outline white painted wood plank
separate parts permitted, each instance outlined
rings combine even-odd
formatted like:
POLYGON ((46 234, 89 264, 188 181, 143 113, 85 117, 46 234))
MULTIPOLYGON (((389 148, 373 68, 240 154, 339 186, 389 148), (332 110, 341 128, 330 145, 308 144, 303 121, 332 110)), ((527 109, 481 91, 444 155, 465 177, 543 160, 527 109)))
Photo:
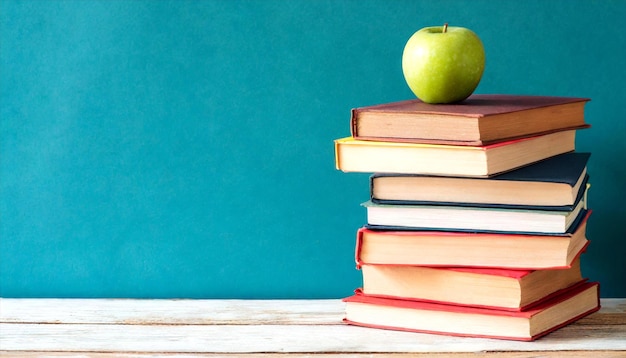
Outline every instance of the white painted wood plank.
POLYGON ((615 313, 626 313, 626 299, 622 298, 602 298, 601 301, 602 308, 608 312, 615 313))
POLYGON ((453 337, 381 330, 342 325, 344 305, 340 300, 152 300, 0 299, 0 342, 0 350, 9 353, 13 351, 70 352, 167 353, 248 353, 253 352, 298 353, 317 353, 338 352, 345 353, 460 352, 505 351, 610 350, 626 352, 626 299, 602 299, 602 311, 555 332, 536 342, 521 342, 453 337))
MULTIPOLYGON (((117 299, 0 299, 0 323, 24 323, 145 324, 166 324, 170 325, 185 324, 191 325, 201 324, 335 324, 343 319, 345 304, 338 299, 318 300, 151 300, 117 299)), ((626 299, 602 299, 601 314, 626 313, 626 299)), ((583 324, 588 319, 582 319, 583 324)))
MULTIPOLYGON (((253 357, 272 358, 320 358, 329 357, 352 358, 361 358, 365 357, 374 358, 483 358, 527 358, 531 357, 552 358, 587 358, 591 357, 604 358, 624 358, 626 353, 618 351, 544 351, 535 353, 523 352, 487 352, 455 353, 439 353, 435 356, 431 353, 339 353, 335 352, 327 353, 254 353, 253 357)), ((0 357, 21 358, 174 358, 214 358, 218 357, 239 358, 247 358, 252 355, 248 353, 230 353, 226 356, 222 353, 136 353, 104 352, 33 352, 13 351, 9 353, 0 351, 0 357)))
POLYGON ((520 342, 500 340, 453 337, 365 328, 340 324, 319 326, 315 325, 177 325, 173 326, 153 325, 104 325, 82 324, 0 324, 0 345, 3 351, 15 351, 124 352, 167 352, 190 353, 195 352, 224 353, 228 352, 239 353, 270 352, 282 353, 297 352, 342 352, 346 353, 365 352, 464 352, 499 351, 608 350, 626 350, 626 325, 609 326, 569 325, 535 342, 520 342))
POLYGON ((262 324, 266 323, 279 324, 335 324, 343 318, 345 304, 338 299, 320 300, 146 300, 124 299, 0 299, 0 323, 62 323, 127 324, 166 324, 170 325, 183 324, 262 324))

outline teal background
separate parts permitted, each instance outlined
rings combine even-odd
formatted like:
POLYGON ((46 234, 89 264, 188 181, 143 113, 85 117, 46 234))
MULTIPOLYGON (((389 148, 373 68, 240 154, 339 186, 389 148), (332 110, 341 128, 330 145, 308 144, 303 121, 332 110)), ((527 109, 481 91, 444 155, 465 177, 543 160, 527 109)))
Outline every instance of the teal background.
POLYGON ((353 261, 355 230, 365 222, 365 213, 359 204, 368 198, 367 174, 344 174, 334 169, 333 139, 349 135, 349 110, 354 107, 413 98, 401 75, 401 54, 407 38, 421 27, 446 23, 471 28, 484 40, 488 63, 477 93, 541 94, 592 98, 585 111, 592 128, 578 134, 578 150, 592 152, 590 206, 594 211, 587 231, 592 243, 582 262, 585 275, 602 283, 602 297, 626 297, 626 207, 626 126, 626 1, 321 1, 305 0, 281 1, 5 1, 0 2, 0 124, 0 297, 98 297, 319 298, 348 296, 361 282, 353 261))

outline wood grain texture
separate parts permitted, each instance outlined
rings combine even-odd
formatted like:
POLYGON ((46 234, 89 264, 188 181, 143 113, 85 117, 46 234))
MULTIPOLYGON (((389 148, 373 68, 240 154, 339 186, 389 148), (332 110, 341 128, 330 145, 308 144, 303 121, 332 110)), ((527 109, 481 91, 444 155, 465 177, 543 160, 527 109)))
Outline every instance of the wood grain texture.
POLYGON ((143 300, 121 299, 0 299, 0 322, 7 323, 124 324, 134 325, 153 324, 182 325, 205 325, 228 324, 238 325, 287 324, 335 324, 343 318, 344 304, 339 300, 143 300))
MULTIPOLYGON (((594 356, 600 358, 622 358, 626 356, 626 352, 612 351, 545 351, 523 352, 488 352, 456 353, 341 353, 337 352, 329 353, 255 353, 253 357, 272 358, 298 357, 309 358, 329 357, 352 358, 362 357, 379 358, 423 358, 427 357, 440 358, 479 358, 483 357, 494 358, 579 358, 594 356)), ((0 352, 0 357, 29 358, 74 358, 78 357, 87 358, 145 358, 150 357, 205 358, 225 357, 223 353, 216 354, 212 353, 122 353, 89 352, 83 353, 49 352, 0 352)), ((235 354, 225 355, 229 358, 235 358, 250 357, 250 354, 235 354)))
POLYGON ((626 357, 626 299, 603 299, 601 311, 557 331, 535 342, 520 342, 490 339, 465 338, 394 331, 349 326, 342 323, 344 304, 339 300, 279 300, 273 301, 251 300, 126 300, 0 299, 0 349, 3 357, 87 357, 208 356, 256 353, 266 356, 292 354, 298 356, 334 354, 347 357, 360 354, 376 357, 380 354, 407 357, 477 357, 485 354, 494 357, 578 357, 594 355, 600 357, 626 357))

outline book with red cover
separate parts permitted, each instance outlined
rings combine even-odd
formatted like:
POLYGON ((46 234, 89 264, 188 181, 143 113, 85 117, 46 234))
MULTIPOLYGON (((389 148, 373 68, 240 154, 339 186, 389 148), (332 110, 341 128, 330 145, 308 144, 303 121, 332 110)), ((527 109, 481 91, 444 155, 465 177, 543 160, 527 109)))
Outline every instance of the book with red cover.
POLYGON ((399 300, 367 296, 362 294, 356 294, 344 299, 346 306, 344 322, 349 324, 374 328, 471 337, 492 338, 512 340, 532 341, 600 309, 599 286, 598 282, 586 282, 575 286, 527 311, 509 311, 440 304, 416 301, 399 300))
POLYGON ((477 146, 496 142, 568 129, 577 129, 589 127, 584 118, 584 106, 590 100, 585 98, 496 94, 474 94, 464 101, 456 104, 428 104, 416 99, 363 107, 352 109, 350 118, 352 136, 359 139, 385 141, 433 143, 440 143, 477 146))
POLYGON ((519 311, 526 310, 556 295, 572 286, 585 281, 580 268, 580 257, 572 262, 571 268, 561 269, 533 270, 517 270, 490 268, 428 267, 423 266, 360 264, 364 284, 357 291, 367 295, 398 299, 413 300, 505 310, 519 311))
POLYGON ((571 267, 572 262, 583 253, 589 242, 586 237, 586 227, 591 211, 585 211, 583 216, 564 234, 534 234, 483 232, 401 230, 374 230, 361 227, 357 232, 355 259, 358 267, 361 263, 373 264, 461 267, 484 267, 533 270, 571 267))

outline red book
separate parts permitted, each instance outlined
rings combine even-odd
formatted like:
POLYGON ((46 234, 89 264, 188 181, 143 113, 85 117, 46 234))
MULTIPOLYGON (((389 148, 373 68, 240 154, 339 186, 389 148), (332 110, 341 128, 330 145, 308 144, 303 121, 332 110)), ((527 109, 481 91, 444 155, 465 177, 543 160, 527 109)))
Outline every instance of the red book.
POLYGON ((599 292, 599 284, 586 282, 575 286, 555 297, 529 310, 519 312, 430 303, 426 302, 388 299, 357 294, 344 299, 346 306, 345 323, 375 328, 451 335, 460 336, 532 341, 600 309, 599 292))
POLYGON ((417 266, 379 265, 362 264, 363 287, 357 291, 367 295, 398 299, 427 301, 438 303, 462 305, 516 311, 526 310, 556 295, 570 287, 584 281, 580 267, 580 260, 576 258, 571 268, 546 270, 518 270, 475 268, 444 268, 417 266))
POLYGON ((417 99, 356 108, 351 111, 351 124, 352 136, 358 139, 384 141, 434 143, 477 146, 500 141, 568 129, 586 128, 584 113, 584 106, 590 100, 585 98, 491 94, 475 94, 459 104, 426 104, 417 99))
POLYGON ((531 270, 561 268, 569 268, 574 260, 582 254, 589 242, 586 237, 586 223, 591 212, 587 211, 578 223, 574 225, 569 232, 562 234, 529 234, 486 232, 392 230, 373 230, 365 228, 358 229, 355 252, 357 266, 364 264, 373 264, 446 267, 484 267, 531 270))

